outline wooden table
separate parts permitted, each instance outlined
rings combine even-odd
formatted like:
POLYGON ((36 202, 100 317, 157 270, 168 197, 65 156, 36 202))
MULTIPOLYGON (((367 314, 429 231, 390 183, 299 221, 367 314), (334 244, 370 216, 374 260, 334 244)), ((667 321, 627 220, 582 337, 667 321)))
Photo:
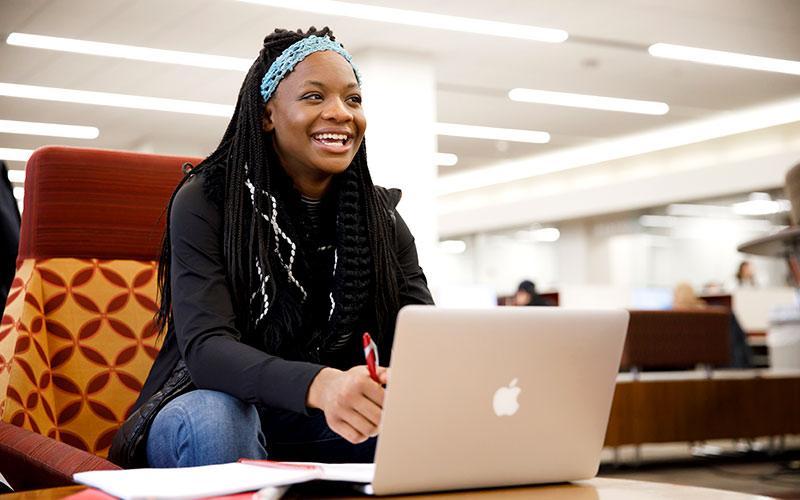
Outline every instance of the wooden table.
MULTIPOLYGON (((520 499, 547 500, 653 500, 676 499, 713 500, 761 500, 769 497, 711 489, 651 482, 603 478, 594 479, 567 484, 454 492, 438 494, 390 497, 387 498, 412 498, 416 500, 436 499, 443 500, 459 499, 472 500, 489 500, 493 499, 514 500, 520 499)), ((10 494, 4 496, 4 500, 55 500, 81 491, 85 488, 81 486, 71 486, 10 494)), ((317 488, 312 491, 294 486, 283 498, 287 500, 313 498, 365 499, 370 497, 358 496, 345 496, 333 493, 326 493, 317 488)))

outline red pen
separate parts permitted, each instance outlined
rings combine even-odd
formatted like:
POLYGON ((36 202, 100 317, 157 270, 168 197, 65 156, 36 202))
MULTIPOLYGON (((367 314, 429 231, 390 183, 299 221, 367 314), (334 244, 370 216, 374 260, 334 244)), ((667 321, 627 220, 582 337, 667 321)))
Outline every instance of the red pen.
POLYGON ((378 350, 376 345, 367 331, 363 335, 363 343, 364 353, 368 370, 371 378, 376 382, 380 384, 381 383, 377 373, 378 359, 378 350))

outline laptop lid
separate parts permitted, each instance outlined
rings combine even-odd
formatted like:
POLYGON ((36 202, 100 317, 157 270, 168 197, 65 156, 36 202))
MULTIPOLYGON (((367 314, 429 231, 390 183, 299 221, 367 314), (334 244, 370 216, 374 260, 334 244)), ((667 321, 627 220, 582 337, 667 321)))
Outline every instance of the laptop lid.
POLYGON ((510 307, 474 310, 441 308, 430 306, 403 307, 398 316, 393 349, 390 384, 387 391, 375 458, 376 468, 372 489, 377 495, 568 481, 593 477, 597 472, 628 322, 627 310, 576 310, 540 307, 510 307))

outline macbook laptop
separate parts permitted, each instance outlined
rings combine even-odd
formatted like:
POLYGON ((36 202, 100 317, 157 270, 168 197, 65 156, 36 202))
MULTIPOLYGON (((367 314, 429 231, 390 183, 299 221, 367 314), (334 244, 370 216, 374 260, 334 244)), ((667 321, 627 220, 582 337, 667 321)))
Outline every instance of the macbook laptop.
POLYGON ((383 421, 377 444, 374 479, 365 491, 379 495, 570 481, 591 478, 597 473, 629 317, 626 310, 577 310, 541 307, 507 307, 475 310, 438 308, 433 306, 408 306, 398 314, 391 366, 391 377, 384 404, 383 421))

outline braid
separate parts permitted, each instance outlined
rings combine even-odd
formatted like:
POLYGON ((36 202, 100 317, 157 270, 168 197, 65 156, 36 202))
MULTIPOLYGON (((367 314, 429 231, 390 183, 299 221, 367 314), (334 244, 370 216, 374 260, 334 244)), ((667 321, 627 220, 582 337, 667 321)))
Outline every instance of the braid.
MULTIPOLYGON (((350 166, 334 184, 338 187, 335 246, 338 259, 331 292, 336 304, 327 331, 305 332, 303 317, 305 293, 281 259, 290 249, 293 258, 300 231, 288 210, 291 185, 278 161, 269 135, 263 132, 264 105, 260 92, 261 79, 274 60, 290 45, 308 36, 324 36, 336 40, 327 27, 318 30, 312 27, 307 32, 277 29, 265 37, 262 49, 244 79, 233 116, 218 147, 179 184, 167 207, 169 214, 176 193, 189 177, 207 171, 205 186, 222 184, 221 179, 210 175, 211 171, 224 170, 224 194, 219 201, 223 219, 223 254, 239 331, 244 341, 264 347, 268 352, 279 353, 294 349, 299 356, 314 359, 315 355, 307 351, 314 346, 331 351, 339 349, 358 330, 374 323, 377 339, 390 327, 399 307, 399 291, 396 273, 400 268, 393 246, 392 222, 387 208, 378 198, 367 165, 366 148, 363 142, 350 166), (266 318, 261 323, 252 300, 261 294, 266 318)), ((155 318, 163 333, 171 319, 170 257, 170 225, 167 219, 158 274, 160 308, 155 318)), ((301 271, 309 269, 301 254, 297 261, 301 271)))

